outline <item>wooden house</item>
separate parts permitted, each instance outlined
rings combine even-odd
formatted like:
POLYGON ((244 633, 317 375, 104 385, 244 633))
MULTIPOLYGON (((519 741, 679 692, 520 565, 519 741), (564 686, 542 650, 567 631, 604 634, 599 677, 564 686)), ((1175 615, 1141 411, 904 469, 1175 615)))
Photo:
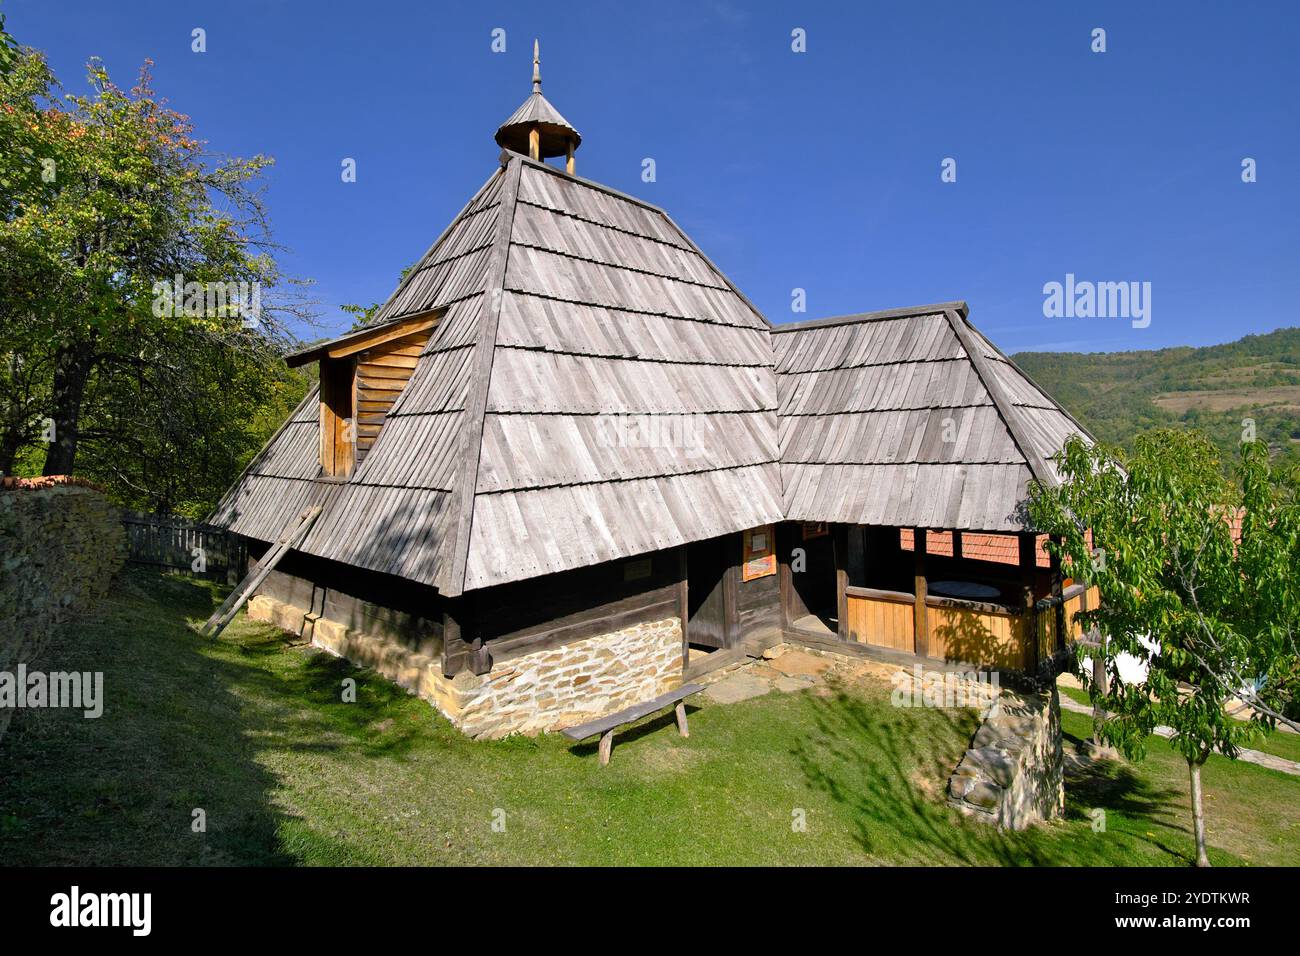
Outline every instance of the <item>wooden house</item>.
POLYGON ((645 700, 693 675, 789 640, 843 652, 934 658, 1033 671, 1055 649, 1085 595, 1038 562, 1039 544, 1022 511, 1029 481, 1056 481, 1049 458, 1080 426, 971 325, 961 301, 777 326, 767 321, 662 209, 574 174, 578 133, 542 95, 536 66, 533 93, 497 132, 502 161, 364 328, 290 356, 290 364, 319 363, 320 381, 227 493, 209 520, 249 539, 254 555, 274 545, 308 507, 319 509, 257 591, 249 610, 388 675, 428 699, 468 733, 489 735, 559 728, 645 700), (1016 559, 989 560, 1001 539, 1016 559), (967 557, 964 540, 988 553, 967 557))

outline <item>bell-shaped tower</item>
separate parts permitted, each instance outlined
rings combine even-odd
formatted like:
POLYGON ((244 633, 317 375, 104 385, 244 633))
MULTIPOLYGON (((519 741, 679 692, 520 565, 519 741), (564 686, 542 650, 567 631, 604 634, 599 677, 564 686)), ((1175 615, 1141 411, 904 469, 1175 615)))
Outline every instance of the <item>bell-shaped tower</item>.
POLYGON ((581 135, 554 107, 542 94, 541 85, 539 44, 535 39, 533 65, 532 92, 516 111, 500 126, 495 135, 495 141, 502 147, 537 160, 560 156, 566 156, 566 172, 574 174, 574 153, 581 141, 581 135))

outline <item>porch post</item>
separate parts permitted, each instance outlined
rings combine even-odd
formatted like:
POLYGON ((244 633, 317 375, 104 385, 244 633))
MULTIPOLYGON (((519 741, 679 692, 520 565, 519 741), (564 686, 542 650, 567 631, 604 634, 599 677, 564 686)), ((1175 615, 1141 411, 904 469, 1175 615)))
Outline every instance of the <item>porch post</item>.
POLYGON ((744 532, 739 532, 728 536, 727 557, 722 583, 723 623, 724 647, 728 649, 735 646, 739 639, 738 605, 742 555, 744 547, 744 532))
MULTIPOLYGON (((1069 637, 1063 592, 1064 588, 1061 567, 1061 562, 1058 556, 1052 555, 1050 559, 1051 594, 1055 603, 1054 612, 1054 625, 1056 633, 1055 645, 1052 649, 1053 653, 1062 650, 1068 645, 1069 637)), ((1051 541, 1058 546, 1061 542, 1060 536, 1052 536, 1051 541)))
POLYGON ((842 640, 848 640, 849 636, 847 617, 848 555, 848 525, 838 524, 832 528, 835 577, 838 637, 842 640))
POLYGON ((1037 674, 1039 662, 1038 636, 1034 592, 1034 582, 1037 569, 1036 534, 1023 532, 1018 535, 1019 549, 1019 566, 1021 581, 1022 636, 1024 672, 1032 677, 1037 674))
POLYGON ((791 627, 792 617, 791 613, 793 581, 791 563, 791 553, 793 549, 793 525, 783 522, 776 525, 775 533, 778 568, 778 592, 780 615, 780 625, 783 631, 791 627))
POLYGON ((927 533, 925 528, 914 528, 914 653, 919 657, 929 657, 928 638, 928 623, 926 599, 928 592, 926 568, 927 533))
POLYGON ((689 605, 687 551, 687 545, 683 544, 678 547, 677 573, 678 577, 678 607, 682 636, 682 653, 683 671, 689 663, 689 644, 688 627, 689 605))
POLYGON ((490 669, 490 660, 485 660, 485 653, 481 641, 475 641, 468 600, 462 598, 449 600, 443 616, 443 636, 442 671, 445 677, 451 678, 467 667, 482 668, 485 662, 490 669))
POLYGON ((953 555, 954 559, 959 560, 963 558, 962 547, 962 534, 960 530, 952 529, 953 555))

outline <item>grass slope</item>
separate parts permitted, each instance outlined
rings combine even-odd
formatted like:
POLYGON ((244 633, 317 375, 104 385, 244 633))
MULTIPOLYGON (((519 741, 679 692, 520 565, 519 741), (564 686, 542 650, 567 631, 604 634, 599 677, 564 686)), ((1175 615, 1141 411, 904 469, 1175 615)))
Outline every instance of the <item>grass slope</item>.
MULTIPOLYGON (((613 762, 601 770, 590 745, 573 748, 557 736, 483 743, 466 740, 424 702, 345 662, 289 644, 277 630, 239 618, 215 644, 197 637, 185 624, 208 615, 216 594, 190 581, 131 572, 93 620, 68 629, 48 647, 46 668, 105 671, 106 709, 99 721, 65 711, 20 711, 0 747, 0 859, 11 864, 721 864, 1185 865, 1191 855, 1184 767, 1157 742, 1142 766, 1112 765, 1070 785, 1066 819, 1030 832, 1010 835, 962 818, 943 804, 942 789, 977 724, 971 712, 894 709, 885 684, 855 685, 827 695, 773 695, 730 706, 705 704, 691 714, 691 738, 678 738, 669 715, 652 719, 617 737, 613 762), (339 692, 346 677, 357 680, 357 704, 343 704, 339 692), (191 811, 206 810, 207 833, 191 832, 191 811), (1106 832, 1092 832, 1092 808, 1106 809, 1106 832), (797 811, 804 811, 806 833, 791 828, 797 811)), ((1300 857, 1300 780, 1213 757, 1205 774, 1213 862, 1283 864, 1300 857)), ((1066 713, 1065 730, 1075 739, 1089 733, 1087 718, 1066 713)))

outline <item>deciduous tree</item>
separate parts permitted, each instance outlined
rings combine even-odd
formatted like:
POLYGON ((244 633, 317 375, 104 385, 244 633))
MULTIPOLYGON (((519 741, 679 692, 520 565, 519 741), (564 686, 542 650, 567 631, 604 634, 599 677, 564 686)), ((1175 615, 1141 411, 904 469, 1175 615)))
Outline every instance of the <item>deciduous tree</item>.
POLYGON ((1295 700, 1300 622, 1300 510, 1296 476, 1272 473, 1266 448, 1260 443, 1245 444, 1233 478, 1225 478, 1214 445, 1194 432, 1169 429, 1140 436, 1131 455, 1072 439, 1057 460, 1064 481, 1058 488, 1034 487, 1030 512, 1038 527, 1060 537, 1063 572, 1099 585, 1102 604, 1080 618, 1106 636, 1104 651, 1108 685, 1104 692, 1093 683, 1090 667, 1078 667, 1082 680, 1107 713, 1101 736, 1131 759, 1140 759, 1157 725, 1172 727, 1170 743, 1188 762, 1197 865, 1208 865, 1200 771, 1212 752, 1235 758, 1241 747, 1281 720, 1295 700), (1139 683, 1121 681, 1116 658, 1126 653, 1144 662, 1148 676, 1139 683), (1230 717, 1229 708, 1243 705, 1246 712, 1230 717), (1095 551, 1084 532, 1091 528, 1095 551))

